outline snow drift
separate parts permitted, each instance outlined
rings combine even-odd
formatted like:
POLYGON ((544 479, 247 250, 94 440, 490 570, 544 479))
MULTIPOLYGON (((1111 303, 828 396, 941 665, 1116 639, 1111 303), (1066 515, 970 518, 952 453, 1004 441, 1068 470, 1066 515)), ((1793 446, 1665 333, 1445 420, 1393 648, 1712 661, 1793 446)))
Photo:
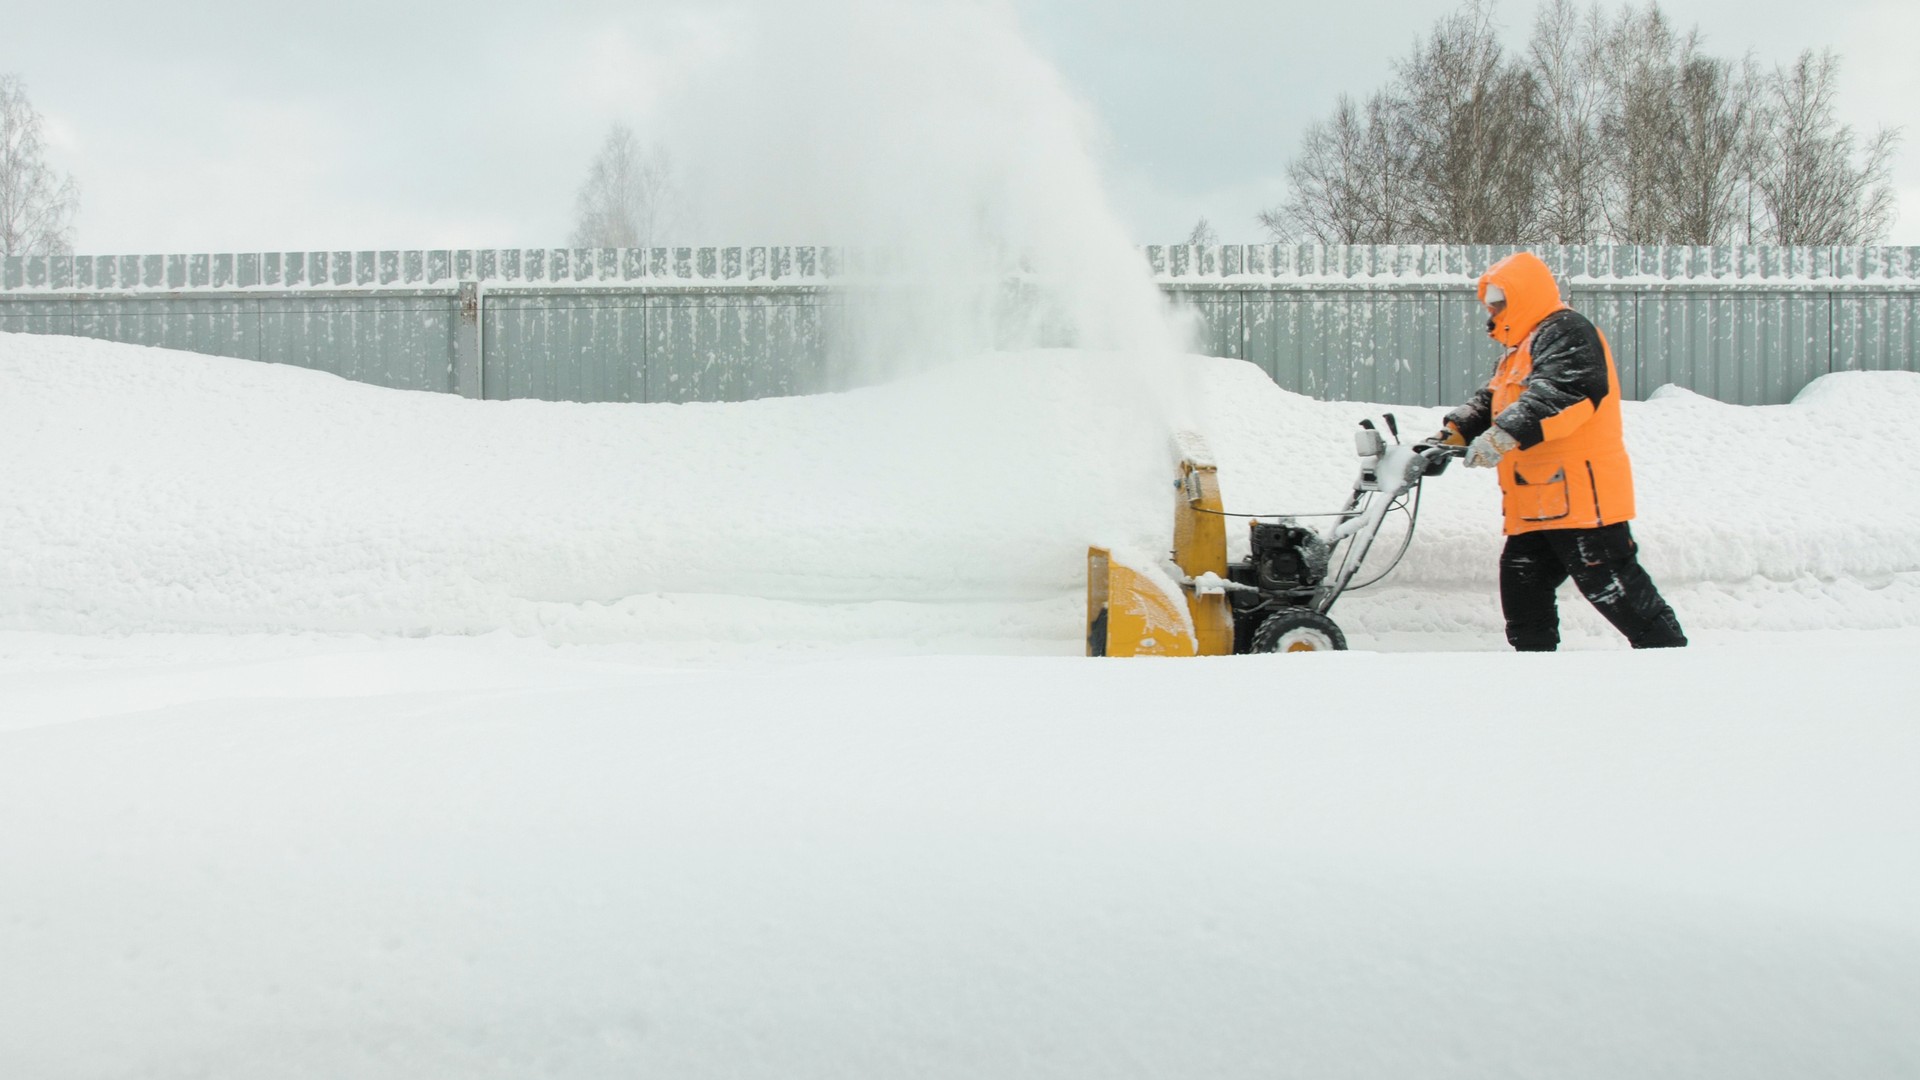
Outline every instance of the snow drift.
MULTIPOLYGON (((932 651, 1078 651, 1084 547, 1093 542, 1160 551, 1169 541, 1171 452, 1166 417, 1142 387, 1182 384, 1217 458, 1230 511, 1310 511, 1335 507, 1352 479, 1351 424, 1379 407, 1300 398, 1241 361, 1050 351, 983 356, 892 385, 833 395, 732 404, 649 405, 483 402, 374 388, 303 370, 79 339, 0 336, 0 629, 100 633, 187 630, 473 634, 499 629, 561 641, 876 642, 932 651)), ((1645 559, 1691 630, 1920 626, 1920 461, 1909 441, 1920 411, 1920 374, 1856 373, 1824 377, 1787 407, 1732 407, 1670 388, 1626 409, 1645 559)), ((1498 491, 1490 474, 1456 469, 1429 486, 1415 546, 1389 585, 1342 603, 1357 646, 1406 643, 1405 634, 1462 631, 1497 643, 1498 491)), ((1431 431, 1442 410, 1400 408, 1403 429, 1431 431)), ((1571 604, 1572 634, 1599 634, 1599 623, 1571 604)))

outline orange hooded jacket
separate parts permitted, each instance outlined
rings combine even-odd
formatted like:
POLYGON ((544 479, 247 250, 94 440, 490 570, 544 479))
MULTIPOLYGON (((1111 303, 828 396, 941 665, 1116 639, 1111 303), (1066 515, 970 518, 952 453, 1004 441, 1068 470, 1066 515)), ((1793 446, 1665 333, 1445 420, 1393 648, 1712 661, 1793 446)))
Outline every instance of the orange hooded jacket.
POLYGON ((1505 294, 1505 308, 1487 324, 1490 336, 1508 348, 1488 384, 1446 418, 1469 441, 1496 424, 1516 439, 1519 448, 1504 455, 1498 464, 1507 535, 1550 529, 1592 528, 1628 520, 1635 515, 1631 467, 1622 436, 1619 383, 1611 351, 1603 335, 1587 319, 1563 304, 1553 273, 1537 256, 1524 251, 1497 262, 1479 279, 1477 293, 1484 302, 1490 284, 1505 294))

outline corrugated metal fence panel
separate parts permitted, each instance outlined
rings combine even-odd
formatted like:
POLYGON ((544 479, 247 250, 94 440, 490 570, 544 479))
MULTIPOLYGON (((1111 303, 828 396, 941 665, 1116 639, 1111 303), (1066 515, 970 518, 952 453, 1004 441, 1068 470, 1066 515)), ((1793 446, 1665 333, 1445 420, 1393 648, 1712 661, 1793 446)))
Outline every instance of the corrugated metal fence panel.
POLYGON ((76 334, 75 321, 70 306, 64 303, 29 299, 12 299, 0 305, 0 332, 42 334, 76 334))
POLYGON ((378 298, 362 303, 352 325, 350 353, 340 358, 346 366, 338 372, 347 377, 396 388, 452 392, 454 329, 459 314, 453 297, 378 298))
POLYGON ((252 304, 213 298, 146 298, 114 299, 70 295, 29 299, 9 299, 0 305, 0 331, 58 333, 246 359, 259 359, 257 320, 252 304))
POLYGON ((695 297, 675 296, 651 298, 647 301, 649 362, 645 386, 649 402, 684 402, 728 400, 721 392, 722 373, 715 370, 719 306, 695 297))
POLYGON ((455 308, 450 298, 303 297, 259 300, 261 359, 304 367, 395 389, 451 391, 455 308))
MULTIPOLYGON (((486 396, 594 400, 727 400, 825 390, 859 370, 845 287, 885 259, 835 249, 763 247, 293 252, 0 258, 0 329, 76 334, 300 365, 386 386, 453 391, 456 361, 484 371, 486 396), (485 324, 484 344, 459 335, 461 282, 485 324)), ((1668 381, 1737 403, 1778 403, 1829 370, 1920 368, 1920 248, 1670 248, 1594 245, 1537 249, 1572 288, 1572 301, 1609 335, 1627 395, 1637 398, 1668 381)), ((1483 380, 1497 357, 1470 289, 1475 275, 1514 247, 1176 246, 1146 248, 1145 258, 1175 302, 1195 314, 1200 350, 1253 361, 1290 389, 1325 397, 1433 404, 1456 402, 1483 380)))
POLYGON ((646 313, 644 300, 638 296, 609 297, 582 310, 577 308, 566 350, 552 358, 552 362, 571 361, 574 370, 570 379, 563 380, 562 394, 571 400, 637 402, 644 401, 647 360, 646 313))
POLYGON ((528 398, 577 401, 644 401, 648 354, 646 298, 632 295, 570 296, 515 295, 492 298, 485 308, 483 368, 486 397, 497 399, 528 398))
POLYGON ((1469 317, 1479 307, 1471 300, 1426 291, 1383 293, 1355 292, 1303 293, 1259 291, 1241 293, 1244 316, 1244 347, 1236 355, 1258 365, 1284 388, 1320 397, 1407 404, 1433 404, 1457 399, 1485 380, 1499 354, 1469 317))
POLYGON ((647 400, 661 402, 731 401, 823 391, 830 388, 830 365, 834 362, 833 329, 838 306, 818 297, 790 296, 765 297, 680 295, 651 297, 647 302, 649 357, 646 384, 647 400))
POLYGON ((1834 370, 1913 370, 1920 367, 1914 359, 1920 352, 1920 294, 1866 294, 1838 296, 1833 299, 1834 370))
POLYGON ((1455 290, 1435 295, 1438 322, 1436 367, 1438 371, 1438 393, 1434 398, 1421 400, 1422 404, 1449 405, 1461 403, 1476 389, 1487 382, 1503 352, 1488 336, 1485 329, 1486 313, 1471 293, 1455 290))
MULTIPOLYGON (((1722 340, 1716 398, 1747 404, 1786 404, 1814 379, 1835 369, 1831 298, 1763 295, 1735 297, 1739 313, 1734 319, 1733 341, 1728 342, 1724 327, 1719 331, 1722 340)), ((1920 356, 1909 356, 1907 367, 1917 367, 1920 356)))
POLYGON ((369 297, 327 299, 272 296, 232 298, 130 294, 125 296, 10 299, 0 305, 0 331, 59 333, 243 359, 285 363, 327 371, 358 381, 399 389, 450 391, 453 309, 447 300, 369 297))
POLYGON ((1749 404, 1783 404, 1808 382, 1827 372, 1831 353, 1829 307, 1826 298, 1755 293, 1687 293, 1655 293, 1638 297, 1639 333, 1636 351, 1638 386, 1652 388, 1671 383, 1718 399, 1749 404))
POLYGON ((1438 300, 1433 294, 1381 294, 1348 291, 1337 293, 1295 293, 1253 292, 1242 294, 1245 322, 1243 358, 1259 365, 1283 388, 1327 399, 1390 402, 1423 402, 1439 392, 1437 352, 1440 330, 1438 300))
POLYGON ((1245 297, 1248 331, 1245 359, 1259 365, 1282 389, 1312 395, 1326 383, 1324 365, 1316 363, 1318 344, 1310 335, 1309 315, 1317 305, 1310 301, 1276 301, 1268 293, 1245 297))
POLYGON ((489 399, 539 398, 546 396, 537 382, 545 366, 526 363, 526 356, 550 356, 551 299, 536 297, 490 297, 485 305, 482 325, 483 384, 485 397, 489 399))
POLYGON ((1356 389, 1365 389, 1359 400, 1393 403, 1434 401, 1439 389, 1437 345, 1440 313, 1436 297, 1420 294, 1376 293, 1365 307, 1370 325, 1367 333, 1353 335, 1367 349, 1365 356, 1355 356, 1356 369, 1367 374, 1364 384, 1356 380, 1356 389))
POLYGON ((724 296, 676 295, 651 297, 647 301, 649 361, 646 382, 647 400, 661 402, 736 401, 780 394, 782 381, 772 350, 773 302, 767 298, 724 296))
POLYGON ((1172 298, 1177 311, 1192 320, 1191 326, 1195 350, 1204 355, 1237 358, 1246 358, 1248 332, 1246 328, 1244 294, 1236 293, 1207 294, 1176 293, 1172 298))

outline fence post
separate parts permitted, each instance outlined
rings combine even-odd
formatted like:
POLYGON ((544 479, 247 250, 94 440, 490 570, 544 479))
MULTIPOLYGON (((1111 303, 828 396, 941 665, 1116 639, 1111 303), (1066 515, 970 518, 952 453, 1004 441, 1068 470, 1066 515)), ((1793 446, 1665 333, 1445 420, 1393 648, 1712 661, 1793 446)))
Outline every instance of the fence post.
POLYGON ((457 315, 454 325, 453 392, 465 397, 478 399, 484 397, 482 341, 482 297, 477 281, 462 281, 459 285, 457 300, 457 315))

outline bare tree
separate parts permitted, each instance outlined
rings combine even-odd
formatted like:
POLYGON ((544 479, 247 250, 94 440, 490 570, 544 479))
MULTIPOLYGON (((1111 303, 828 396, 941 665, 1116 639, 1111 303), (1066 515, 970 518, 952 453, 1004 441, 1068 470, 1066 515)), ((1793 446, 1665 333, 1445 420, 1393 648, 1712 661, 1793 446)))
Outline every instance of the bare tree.
POLYGON ((1395 65, 1392 82, 1361 105, 1342 95, 1331 118, 1310 127, 1287 172, 1293 188, 1286 202, 1258 216, 1275 239, 1301 237, 1325 243, 1579 243, 1718 244, 1758 236, 1788 243, 1860 243, 1883 235, 1894 214, 1890 170, 1898 131, 1882 131, 1860 147, 1832 110, 1837 59, 1806 53, 1794 67, 1763 77, 1750 57, 1736 63, 1706 54, 1699 30, 1679 31, 1654 0, 1607 15, 1596 1, 1583 10, 1579 0, 1543 0, 1525 56, 1509 60, 1502 52, 1491 0, 1465 0, 1395 65))
POLYGON ((1604 227, 1602 211, 1607 174, 1601 126, 1609 101, 1603 71, 1603 17, 1597 3, 1582 13, 1571 0, 1549 0, 1537 15, 1528 53, 1537 76, 1546 137, 1546 152, 1540 155, 1539 230, 1543 239, 1553 242, 1579 244, 1594 242, 1604 227))
POLYGON ((1666 200, 1667 213, 1658 237, 1661 242, 1701 245, 1727 243, 1737 237, 1743 224, 1743 185, 1747 174, 1749 117, 1757 106, 1752 79, 1739 78, 1732 63, 1700 55, 1690 47, 1679 68, 1675 115, 1678 141, 1666 200))
POLYGON ((1624 8, 1609 28, 1603 46, 1609 108, 1602 119, 1602 136, 1608 151, 1604 206, 1608 235, 1617 241, 1631 243, 1660 243, 1670 211, 1671 173, 1681 134, 1675 117, 1678 77, 1674 56, 1682 49, 1681 39, 1655 2, 1642 9, 1624 8))
POLYGON ((0 254, 63 254, 71 252, 71 222, 78 208, 78 188, 72 178, 56 172, 44 159, 41 117, 29 101, 23 84, 13 75, 0 75, 0 254))
POLYGON ((1439 21, 1426 40, 1397 69, 1397 82, 1413 175, 1414 206, 1407 240, 1424 242, 1504 243, 1537 240, 1539 180, 1537 157, 1545 148, 1547 125, 1534 72, 1505 62, 1490 0, 1470 0, 1464 7, 1439 21))
POLYGON ((1441 20, 1408 58, 1397 64, 1394 82, 1359 106, 1351 97, 1341 97, 1331 118, 1308 129, 1300 153, 1287 168, 1293 191, 1285 203, 1260 215, 1260 223, 1279 240, 1301 235, 1323 243, 1506 242, 1535 237, 1540 185, 1534 159, 1547 135, 1534 74, 1504 61, 1488 0, 1470 0, 1463 9, 1441 20))
POLYGON ((1839 61, 1832 52, 1804 51, 1791 68, 1777 70, 1770 81, 1765 158, 1756 181, 1757 193, 1767 220, 1765 230, 1769 238, 1781 244, 1860 244, 1881 238, 1892 221, 1895 204, 1889 173, 1899 131, 1881 130, 1868 140, 1856 163, 1854 130, 1838 121, 1832 108, 1839 61))
POLYGON ((1740 93, 1747 103, 1744 123, 1740 134, 1738 151, 1740 179, 1738 198, 1740 210, 1735 239, 1748 244, 1755 243, 1763 234, 1764 205, 1759 201, 1759 178, 1770 152, 1770 111, 1767 100, 1766 81, 1750 54, 1743 62, 1740 93))
POLYGON ((1745 215, 1744 185, 1750 172, 1751 135, 1756 85, 1749 70, 1704 54, 1698 29, 1680 34, 1655 2, 1642 9, 1625 8, 1607 29, 1602 49, 1608 97, 1600 128, 1608 151, 1603 199, 1608 235, 1623 243, 1724 244, 1740 235, 1745 215))
POLYGON ((1286 203, 1258 214, 1258 221, 1275 240, 1288 241, 1301 236, 1326 244, 1370 244, 1396 242, 1403 237, 1411 217, 1411 165, 1396 102, 1383 92, 1370 96, 1363 110, 1348 96, 1339 97, 1333 117, 1308 128, 1300 155, 1288 164, 1291 193, 1286 203))
POLYGON ((571 243, 577 247, 653 247, 682 222, 683 209, 674 183, 672 161, 663 147, 642 145, 630 127, 618 123, 611 128, 579 192, 571 243))
POLYGON ((1207 218, 1203 216, 1198 221, 1190 232, 1186 242, 1191 245, 1206 246, 1218 245, 1220 241, 1217 233, 1207 218))

